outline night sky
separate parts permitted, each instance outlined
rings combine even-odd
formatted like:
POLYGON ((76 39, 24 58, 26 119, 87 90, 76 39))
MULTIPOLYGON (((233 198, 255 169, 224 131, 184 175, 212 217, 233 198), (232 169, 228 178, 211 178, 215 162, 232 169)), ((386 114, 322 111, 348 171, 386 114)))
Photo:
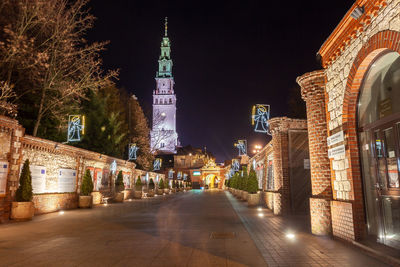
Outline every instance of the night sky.
POLYGON ((108 69, 120 69, 120 76, 117 84, 137 96, 149 119, 151 115, 152 92, 155 88, 155 76, 158 65, 161 39, 164 33, 164 17, 168 16, 168 32, 171 42, 171 55, 174 63, 173 72, 177 97, 177 130, 182 145, 205 147, 216 156, 218 162, 234 157, 238 151, 232 146, 237 139, 247 138, 250 147, 257 143, 265 145, 269 139, 265 134, 253 133, 250 123, 251 106, 258 103, 271 104, 271 117, 284 116, 288 114, 288 100, 290 90, 297 86, 295 78, 303 73, 322 68, 315 58, 320 47, 343 17, 354 1, 267 1, 263 0, 199 1, 167 1, 145 0, 140 1, 104 0, 92 0, 89 5, 91 11, 98 19, 88 36, 90 41, 110 41, 107 51, 103 53, 104 67, 108 69))

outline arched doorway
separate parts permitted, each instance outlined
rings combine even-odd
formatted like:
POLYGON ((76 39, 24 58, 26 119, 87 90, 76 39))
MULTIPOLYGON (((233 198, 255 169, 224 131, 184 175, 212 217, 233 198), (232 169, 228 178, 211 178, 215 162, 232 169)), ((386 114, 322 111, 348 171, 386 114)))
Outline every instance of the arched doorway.
POLYGON ((368 69, 365 73, 360 88, 357 109, 357 128, 361 165, 368 233, 382 243, 400 249, 400 187, 399 182, 400 156, 400 53, 389 50, 380 51, 370 63, 368 69))
POLYGON ((208 187, 207 188, 211 189, 212 188, 218 188, 218 187, 220 180, 217 175, 213 174, 209 174, 203 179, 204 181, 204 185, 208 187))

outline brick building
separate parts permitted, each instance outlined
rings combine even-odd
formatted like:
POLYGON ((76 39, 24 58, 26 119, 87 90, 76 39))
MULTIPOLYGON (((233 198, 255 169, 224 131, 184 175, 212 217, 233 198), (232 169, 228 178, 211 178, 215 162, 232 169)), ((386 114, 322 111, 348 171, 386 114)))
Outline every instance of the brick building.
POLYGON ((312 196, 310 200, 312 231, 316 234, 332 234, 337 237, 350 241, 368 238, 400 250, 400 189, 399 182, 400 148, 400 53, 400 0, 360 0, 356 1, 321 47, 318 53, 323 69, 307 73, 297 78, 303 98, 306 102, 309 140, 312 187, 312 196))

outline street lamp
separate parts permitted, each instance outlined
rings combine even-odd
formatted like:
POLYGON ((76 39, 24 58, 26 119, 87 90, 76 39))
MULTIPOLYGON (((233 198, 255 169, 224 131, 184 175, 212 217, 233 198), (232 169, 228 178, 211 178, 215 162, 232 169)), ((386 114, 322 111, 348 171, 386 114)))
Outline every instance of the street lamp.
POLYGON ((261 151, 262 147, 261 145, 255 145, 253 151, 254 154, 259 153, 261 151))

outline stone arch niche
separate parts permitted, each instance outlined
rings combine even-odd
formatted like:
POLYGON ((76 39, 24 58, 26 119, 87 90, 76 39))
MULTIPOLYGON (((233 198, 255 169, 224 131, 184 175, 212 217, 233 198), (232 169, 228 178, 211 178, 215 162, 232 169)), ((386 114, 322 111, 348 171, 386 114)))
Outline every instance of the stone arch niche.
POLYGON ((342 129, 345 135, 346 145, 345 157, 346 163, 347 177, 351 184, 352 189, 349 196, 349 200, 353 202, 354 206, 353 211, 354 233, 354 239, 358 239, 362 237, 366 234, 365 223, 366 216, 364 207, 363 184, 361 169, 360 155, 357 129, 358 125, 358 118, 357 118, 359 94, 365 77, 374 61, 380 58, 381 55, 390 51, 395 51, 399 52, 400 48, 400 33, 393 31, 382 31, 372 36, 362 47, 355 58, 352 65, 348 76, 343 99, 342 118, 342 129))

